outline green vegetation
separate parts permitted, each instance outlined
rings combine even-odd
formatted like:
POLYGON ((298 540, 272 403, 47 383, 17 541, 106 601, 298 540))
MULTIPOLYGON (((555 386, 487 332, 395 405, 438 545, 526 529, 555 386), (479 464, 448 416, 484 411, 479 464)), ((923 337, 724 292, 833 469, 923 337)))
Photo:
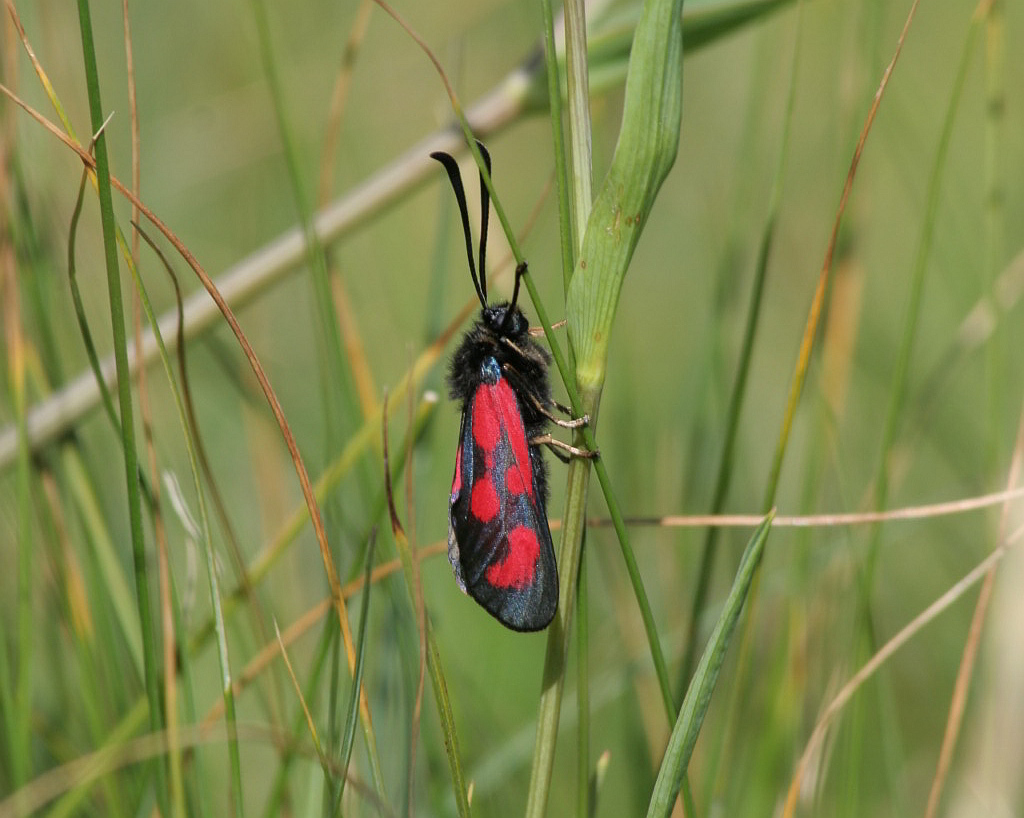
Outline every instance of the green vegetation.
POLYGON ((1024 218, 1017 78, 1024 69, 1004 0, 923 5, 900 38, 910 7, 881 0, 626 0, 592 4, 566 3, 567 37, 552 2, 463 4, 91 3, 64 8, 7 0, 0 68, 0 565, 0 816, 660 815, 956 815, 1024 812, 1019 772, 1020 607, 1024 256, 1014 226, 1024 218), (449 191, 427 154, 439 148, 479 163, 471 133, 489 144, 495 209, 489 244, 492 290, 508 295, 515 262, 530 261, 521 302, 555 354, 556 397, 593 421, 573 442, 601 450, 599 461, 550 462, 562 598, 545 634, 507 632, 459 592, 444 555, 459 410, 442 395, 445 360, 475 305, 449 191))

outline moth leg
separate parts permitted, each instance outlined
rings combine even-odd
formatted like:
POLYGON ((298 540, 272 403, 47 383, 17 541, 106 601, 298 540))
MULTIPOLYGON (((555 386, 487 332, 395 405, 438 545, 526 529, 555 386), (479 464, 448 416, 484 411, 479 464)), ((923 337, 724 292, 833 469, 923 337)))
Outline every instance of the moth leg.
POLYGON ((571 419, 567 420, 557 417, 550 411, 546 407, 536 396, 526 392, 526 397, 542 415, 555 424, 563 428, 570 429, 576 429, 585 426, 589 424, 589 415, 584 414, 581 418, 571 418, 572 413, 570 408, 564 406, 552 400, 549 405, 570 416, 571 419))
POLYGON ((531 445, 544 445, 548 447, 554 455, 565 462, 569 462, 571 457, 595 459, 600 456, 598 451, 594 451, 578 448, 552 437, 550 434, 544 434, 533 438, 529 441, 531 445))
POLYGON ((558 418, 549 413, 545 410, 542 410, 542 413, 557 426, 568 429, 575 429, 580 428, 589 424, 589 416, 585 414, 582 417, 566 420, 558 418))
MULTIPOLYGON (((543 416, 560 427, 568 429, 575 429, 589 425, 590 420, 589 415, 585 414, 578 418, 573 418, 571 408, 551 399, 546 405, 527 389, 522 389, 521 392, 537 410, 543 416), (546 406, 551 406, 571 418, 568 420, 564 420, 554 415, 546 406)), ((504 364, 503 369, 510 375, 521 381, 519 373, 508 364, 504 364)), ((506 343, 515 348, 511 342, 506 343)))
MULTIPOLYGON (((559 411, 572 418, 572 411, 571 407, 566 406, 556 401, 551 401, 551 405, 559 411)), ((573 422, 576 425, 566 428, 575 428, 579 426, 589 425, 589 415, 585 414, 582 417, 574 419, 573 422)))
MULTIPOLYGON (((544 327, 530 327, 527 332, 533 337, 544 336, 544 327)), ((552 330, 559 329, 567 324, 566 319, 561 320, 550 325, 552 330)))

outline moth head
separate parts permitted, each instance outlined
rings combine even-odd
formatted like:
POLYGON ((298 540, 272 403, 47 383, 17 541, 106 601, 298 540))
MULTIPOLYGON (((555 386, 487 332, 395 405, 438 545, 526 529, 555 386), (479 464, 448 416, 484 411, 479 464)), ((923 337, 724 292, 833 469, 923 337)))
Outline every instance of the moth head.
POLYGON ((496 335, 504 335, 510 338, 517 338, 526 334, 529 324, 523 312, 513 302, 506 302, 501 304, 486 307, 482 311, 482 318, 485 325, 496 335))

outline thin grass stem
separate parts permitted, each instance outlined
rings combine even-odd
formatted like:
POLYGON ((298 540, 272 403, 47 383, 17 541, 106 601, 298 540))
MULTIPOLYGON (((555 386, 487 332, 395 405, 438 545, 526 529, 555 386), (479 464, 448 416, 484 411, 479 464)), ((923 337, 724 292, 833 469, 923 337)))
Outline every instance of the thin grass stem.
MULTIPOLYGON (((101 132, 105 120, 100 94, 99 80, 88 0, 77 0, 87 90, 93 131, 99 134, 95 146, 95 160, 116 369, 118 374, 118 390, 124 465, 139 618, 143 643, 144 670, 151 728, 158 732, 164 725, 159 699, 159 672, 157 653, 157 636, 153 624, 144 532, 142 524, 141 501, 137 471, 138 467, 123 304, 117 254, 109 164, 105 137, 101 132)), ((158 802, 165 813, 170 812, 164 767, 161 763, 156 765, 158 802)))
POLYGON ((346 719, 342 739, 340 755, 341 772, 334 814, 340 818, 345 784, 347 779, 353 746, 356 726, 358 722, 359 696, 365 665, 366 648, 367 644, 366 631, 369 615, 369 602, 372 586, 371 579, 374 565, 373 561, 376 539, 376 529, 370 535, 366 552, 357 640, 357 656, 356 667, 346 715, 346 719))
MULTIPOLYGON (((12 641, 16 646, 17 662, 13 679, 6 654, 0 662, 0 705, 3 709, 7 751, 12 766, 11 779, 14 786, 25 784, 32 772, 32 724, 34 683, 33 585, 35 541, 35 530, 32 524, 33 498, 32 464, 27 429, 27 403, 26 353, 15 259, 5 216, 0 215, 0 289, 3 293, 3 314, 8 368, 7 373, 17 434, 17 467, 15 480, 16 532, 16 632, 12 641)), ((0 170, 0 194, 6 198, 6 170, 0 170)), ((7 639, 2 639, 0 651, 6 653, 7 639)))

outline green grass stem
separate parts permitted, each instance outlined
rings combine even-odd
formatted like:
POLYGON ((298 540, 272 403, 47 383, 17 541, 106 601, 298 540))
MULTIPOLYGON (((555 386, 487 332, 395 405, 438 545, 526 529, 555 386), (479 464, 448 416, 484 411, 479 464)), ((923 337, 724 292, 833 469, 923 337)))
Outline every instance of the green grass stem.
MULTIPOLYGON (((588 81, 591 99, 623 85, 627 75, 635 28, 642 14, 643 0, 634 0, 627 5, 614 4, 589 20, 587 43, 588 81)), ((683 38, 689 55, 742 30, 790 4, 795 0, 719 0, 688 7, 682 13, 683 38)), ((532 76, 524 102, 527 110, 546 111, 550 95, 550 86, 544 72, 532 76)), ((564 68, 564 59, 560 59, 559 65, 564 68)))
POLYGON ((577 243, 571 211, 568 167, 562 113, 562 96, 558 66, 558 55, 555 42, 554 21, 555 17, 551 0, 540 0, 542 13, 546 87, 546 98, 552 136, 553 155, 555 167, 556 197, 558 206, 561 263, 564 288, 567 292, 575 264, 577 243))
MULTIPOLYGON (((569 133, 569 148, 568 157, 570 173, 572 226, 571 240, 574 252, 572 262, 575 269, 576 254, 585 231, 593 200, 592 183, 592 128, 591 124, 585 3, 580 0, 570 0, 564 4, 565 38, 566 87, 569 133)), ((556 110, 556 99, 551 97, 553 117, 556 110)), ((567 293, 569 281, 565 281, 567 293)))
MULTIPOLYGON (((592 181, 591 128, 586 29, 586 8, 581 0, 571 0, 563 5, 565 40, 566 95, 568 114, 569 148, 567 154, 561 127, 562 109, 554 47, 546 48, 550 111, 557 178, 561 181, 568 175, 568 185, 562 184, 558 188, 564 289, 568 292, 592 203, 592 181)), ((578 563, 562 563, 562 572, 578 571, 575 604, 577 615, 576 627, 577 649, 577 816, 586 818, 590 810, 590 720, 589 677, 588 598, 585 551, 581 541, 578 563)), ((554 31, 549 0, 541 0, 546 22, 545 35, 554 31)), ((567 349, 570 369, 575 369, 575 356, 571 343, 567 349)), ((574 600, 566 599, 565 604, 570 605, 574 600)))
MULTIPOLYGON (((295 715, 289 734, 292 740, 282 752, 271 788, 262 813, 265 818, 274 818, 282 813, 282 804, 287 803, 289 796, 289 776, 294 762, 298 757, 298 737, 305 724, 305 716, 300 707, 295 715)), ((340 626, 336 618, 328 616, 324 622, 319 641, 312 657, 307 675, 307 681, 303 694, 307 701, 314 701, 320 689, 323 670, 328 658, 333 642, 340 641, 340 626)))
POLYGON ((580 555, 578 587, 576 601, 577 675, 577 817, 586 818, 590 812, 590 706, 589 683, 589 640, 588 595, 585 542, 580 555))
POLYGON ((371 577, 373 568, 376 538, 376 531, 371 533, 366 551, 363 587, 357 638, 357 652, 354 676, 346 716, 340 752, 341 774, 339 778, 334 814, 340 816, 345 784, 350 763, 359 711, 359 694, 364 672, 367 641, 366 636, 369 608, 369 601, 372 589, 371 577))
MULTIPOLYGON (((591 210, 567 296, 566 312, 570 343, 576 355, 575 373, 570 377, 529 277, 525 279, 577 417, 587 413, 593 422, 580 436, 589 448, 596 448, 593 430, 604 380, 609 336, 622 281, 657 191, 675 160, 680 126, 682 70, 681 0, 649 0, 637 25, 627 81, 622 126, 611 167, 591 210)), ((572 609, 582 540, 590 462, 577 459, 570 463, 559 560, 561 567, 559 609, 549 631, 534 757, 526 814, 534 818, 544 815, 550 788, 572 609)), ((605 495, 644 622, 669 719, 676 713, 657 631, 629 542, 610 488, 610 481, 601 459, 594 464, 605 495)))
MULTIPOLYGON (((151 728, 155 733, 163 728, 163 717, 159 696, 158 636, 154 629, 141 508, 141 501, 137 470, 138 466, 124 315, 115 236, 115 226, 106 140, 101 131, 105 118, 100 97, 99 79, 88 0, 77 0, 86 81, 93 132, 98 134, 95 146, 96 169, 115 359, 118 378, 119 407, 122 424, 122 445, 139 617, 142 638, 145 678, 151 728)), ((163 764, 157 764, 157 798, 162 810, 168 813, 168 797, 163 764)))
POLYGON ((671 735, 657 777, 647 814, 648 818, 670 814, 684 777, 715 687, 716 682, 762 555, 775 513, 771 513, 753 534, 744 553, 739 569, 721 614, 696 669, 671 735))

